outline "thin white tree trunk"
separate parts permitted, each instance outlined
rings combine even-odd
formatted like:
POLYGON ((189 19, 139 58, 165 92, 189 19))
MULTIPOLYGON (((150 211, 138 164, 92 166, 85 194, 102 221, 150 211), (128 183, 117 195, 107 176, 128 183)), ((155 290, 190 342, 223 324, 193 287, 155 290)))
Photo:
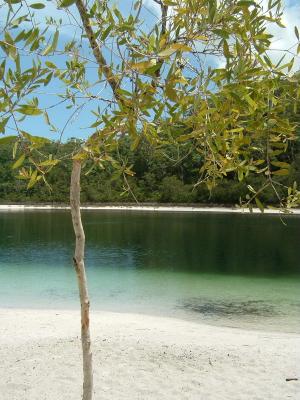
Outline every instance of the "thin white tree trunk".
POLYGON ((90 303, 88 293, 84 261, 85 241, 85 236, 81 218, 80 203, 80 186, 81 162, 77 160, 74 160, 72 170, 70 192, 70 203, 73 227, 76 238, 75 252, 73 260, 77 276, 80 299, 81 307, 81 334, 83 363, 83 400, 92 400, 93 390, 93 381, 92 358, 90 333, 89 322, 89 313, 90 303))

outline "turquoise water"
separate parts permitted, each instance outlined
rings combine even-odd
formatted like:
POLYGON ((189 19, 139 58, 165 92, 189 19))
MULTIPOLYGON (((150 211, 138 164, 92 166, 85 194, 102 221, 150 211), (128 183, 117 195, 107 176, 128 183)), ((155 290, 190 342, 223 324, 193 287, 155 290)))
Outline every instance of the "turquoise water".
MULTIPOLYGON (((299 258, 300 216, 285 217, 286 227, 277 216, 257 215, 163 213, 84 211, 83 216, 87 240, 87 250, 86 261, 92 307, 96 309, 154 314, 190 319, 196 321, 220 325, 261 329, 271 329, 289 332, 300 332, 300 281, 299 258)), ((72 266, 73 234, 68 211, 18 211, 14 212, 0 212, 0 307, 63 308, 78 308, 78 299, 75 273, 72 266)))

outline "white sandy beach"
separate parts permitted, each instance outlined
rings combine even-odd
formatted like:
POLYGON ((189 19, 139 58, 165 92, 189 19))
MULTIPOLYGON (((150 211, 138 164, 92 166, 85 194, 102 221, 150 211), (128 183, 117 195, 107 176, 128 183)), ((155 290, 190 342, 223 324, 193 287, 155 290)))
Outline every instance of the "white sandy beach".
MULTIPOLYGON (((233 213, 250 214, 249 209, 236 207, 212 207, 208 206, 206 207, 184 206, 169 206, 159 205, 155 206, 145 205, 140 205, 93 205, 81 206, 81 210, 96 210, 119 211, 167 212, 182 212, 215 213, 233 213)), ((0 203, 0 211, 14 211, 37 210, 69 210, 70 206, 56 205, 24 205, 20 204, 2 205, 0 203)), ((282 210, 278 209, 266 208, 263 213, 270 214, 284 214, 282 210)), ((289 213, 291 215, 300 215, 300 209, 291 209, 289 213)), ((257 214, 261 214, 261 211, 257 208, 253 208, 252 213, 257 214)))
MULTIPOLYGON (((271 332, 251 331, 202 325, 177 319, 139 315, 98 312, 92 314, 92 328, 95 384, 95 400, 159 400, 164 399, 185 400, 300 400, 300 380, 287 382, 286 378, 300 378, 300 335, 271 332)), ((0 400, 75 400, 81 398, 81 348, 79 334, 79 314, 75 311, 25 310, 1 309, 0 342, 0 400)))

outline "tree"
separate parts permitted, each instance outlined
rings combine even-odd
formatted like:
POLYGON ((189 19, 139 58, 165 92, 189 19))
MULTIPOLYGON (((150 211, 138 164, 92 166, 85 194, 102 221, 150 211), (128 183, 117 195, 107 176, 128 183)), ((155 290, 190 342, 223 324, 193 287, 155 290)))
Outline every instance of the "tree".
MULTIPOLYGON (((85 274, 84 257, 85 238, 80 215, 80 171, 91 159, 93 168, 114 168, 113 176, 123 176, 127 190, 131 190, 127 177, 133 174, 132 167, 119 151, 122 140, 129 140, 133 152, 143 139, 160 148, 169 143, 179 146, 188 142, 195 146, 201 158, 201 180, 211 189, 218 180, 230 173, 237 173, 240 181, 250 173, 263 173, 275 189, 273 175, 283 175, 288 168, 284 162, 277 159, 295 137, 294 126, 288 119, 282 120, 282 111, 295 100, 298 89, 285 70, 291 71, 294 60, 273 62, 268 53, 272 36, 268 32, 268 24, 282 25, 280 0, 270 0, 265 9, 255 0, 152 0, 156 8, 149 13, 149 2, 137 1, 119 8, 108 1, 61 0, 56 4, 63 18, 44 17, 42 10, 47 6, 44 2, 33 3, 20 0, 2 0, 0 8, 4 17, 0 43, 3 59, 0 69, 1 86, 0 131, 5 134, 0 143, 14 142, 13 156, 16 160, 12 168, 18 170, 20 179, 26 180, 29 189, 39 182, 49 185, 46 176, 57 164, 72 161, 72 173, 70 187, 70 204, 76 241, 74 263, 78 279, 81 305, 81 326, 84 380, 83 385, 83 400, 91 400, 93 392, 89 321, 89 301, 85 274), (65 130, 84 107, 94 116, 88 137, 78 141, 70 153, 60 154, 60 146, 65 130), (44 155, 43 148, 49 139, 28 133, 28 118, 43 116, 50 131, 58 133, 59 138, 50 155, 44 155), (64 107, 69 111, 65 125, 59 130, 54 123, 58 117, 52 110, 64 107), (44 87, 55 93, 58 99, 56 104, 50 104, 41 92, 44 87), (59 33, 66 26, 73 31, 73 39, 68 41, 59 33), (96 66, 96 72, 89 72, 92 66, 96 66), (218 57, 224 65, 218 66, 218 57), (6 135, 12 129, 15 135, 6 135), (271 165, 280 169, 273 171, 271 165), (26 56, 31 60, 30 66, 26 56)), ((291 187, 288 194, 288 205, 294 205, 300 195, 296 187, 291 187)), ((260 207, 257 190, 250 188, 254 195, 247 200, 255 199, 260 207)))

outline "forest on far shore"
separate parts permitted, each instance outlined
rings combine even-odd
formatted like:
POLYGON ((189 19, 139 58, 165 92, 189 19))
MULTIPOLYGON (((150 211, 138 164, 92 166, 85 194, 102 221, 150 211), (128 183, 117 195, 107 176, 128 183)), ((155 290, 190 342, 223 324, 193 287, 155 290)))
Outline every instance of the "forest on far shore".
MULTIPOLYGON (((133 176, 128 175, 124 176, 117 168, 114 172, 111 165, 104 169, 99 166, 91 170, 87 175, 83 174, 81 198, 83 203, 131 203, 137 201, 143 203, 190 203, 231 205, 239 203, 241 197, 243 200, 248 192, 247 184, 258 189, 265 178, 260 175, 252 175, 240 182, 235 174, 230 174, 219 182, 210 194, 205 184, 198 184, 201 165, 201 156, 190 143, 183 146, 168 145, 158 149, 153 148, 146 142, 141 142, 138 148, 133 151, 125 140, 118 150, 118 158, 128 165, 132 166, 133 176)), ((10 168, 13 164, 11 143, 0 146, 0 203, 39 203, 43 202, 68 203, 69 199, 69 184, 71 169, 71 163, 62 163, 57 165, 47 176, 52 191, 43 183, 39 183, 29 190, 26 189, 26 182, 18 178, 18 170, 10 168)), ((289 175, 276 178, 285 185, 292 185, 295 180, 300 187, 300 145, 299 140, 290 145, 288 152, 282 155, 282 160, 291 163, 289 175)), ((78 139, 71 139, 66 143, 58 145, 54 141, 44 146, 43 153, 54 153, 56 148, 63 154, 70 153, 78 143, 78 139)), ((270 204, 277 204, 278 200, 272 188, 267 188, 260 196, 261 201, 270 204)), ((89 172, 88 164, 83 172, 89 172)))

